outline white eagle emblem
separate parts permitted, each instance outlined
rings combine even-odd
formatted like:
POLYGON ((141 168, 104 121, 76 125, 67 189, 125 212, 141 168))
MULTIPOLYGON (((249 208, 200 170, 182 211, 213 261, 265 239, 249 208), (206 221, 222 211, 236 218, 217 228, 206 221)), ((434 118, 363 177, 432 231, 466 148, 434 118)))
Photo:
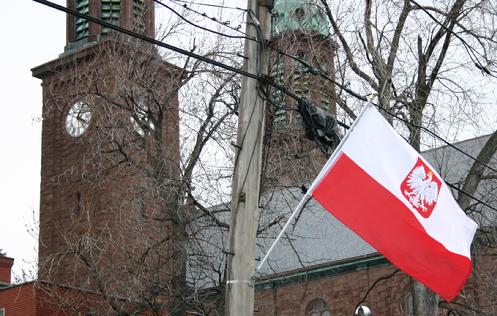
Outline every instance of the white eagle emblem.
POLYGON ((433 174, 430 169, 426 175, 424 166, 420 165, 413 169, 407 178, 406 185, 404 189, 404 195, 411 203, 417 209, 422 213, 428 212, 428 208, 437 202, 439 191, 439 185, 433 178, 433 174))

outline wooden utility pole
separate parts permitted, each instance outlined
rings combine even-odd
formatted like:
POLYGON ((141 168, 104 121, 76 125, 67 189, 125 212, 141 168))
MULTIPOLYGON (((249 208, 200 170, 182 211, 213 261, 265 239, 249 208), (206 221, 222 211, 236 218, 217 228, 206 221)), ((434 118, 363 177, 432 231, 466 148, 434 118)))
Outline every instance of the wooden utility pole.
MULTIPOLYGON (((265 101, 261 98, 263 94, 260 80, 244 77, 242 80, 237 139, 237 155, 232 187, 231 212, 231 219, 229 239, 228 269, 225 300, 225 307, 226 315, 237 316, 244 316, 253 315, 254 305, 254 287, 251 279, 255 272, 255 267, 257 216, 261 175, 262 143, 264 131, 265 101)), ((244 67, 246 71, 259 76, 265 76, 267 72, 266 54, 263 43, 269 35, 270 25, 270 18, 268 7, 260 4, 261 0, 248 0, 247 7, 247 19, 246 34, 248 38, 257 39, 257 41, 246 39, 244 54, 245 58, 244 67)))

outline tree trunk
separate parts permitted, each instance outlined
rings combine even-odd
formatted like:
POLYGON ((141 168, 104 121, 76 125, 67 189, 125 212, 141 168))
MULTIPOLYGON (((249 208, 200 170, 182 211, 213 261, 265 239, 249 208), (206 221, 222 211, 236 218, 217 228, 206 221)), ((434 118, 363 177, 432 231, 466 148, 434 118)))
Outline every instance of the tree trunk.
MULTIPOLYGON (((413 303, 413 312, 414 316, 433 316, 437 315, 439 298, 436 294, 419 282, 411 278, 411 292, 413 303)), ((426 100, 424 99, 414 103, 411 109, 410 118, 411 122, 413 125, 410 132, 410 136, 409 140, 411 145, 416 151, 420 152, 420 143, 421 135, 422 115, 426 100)))
POLYGON ((489 164, 491 159, 495 154, 497 150, 497 132, 496 130, 486 142, 477 157, 471 168, 466 177, 463 186, 462 191, 468 194, 460 193, 458 196, 458 201, 462 209, 465 210, 470 207, 472 200, 471 196, 474 195, 481 181, 484 174, 485 169, 487 169, 484 164, 489 164))

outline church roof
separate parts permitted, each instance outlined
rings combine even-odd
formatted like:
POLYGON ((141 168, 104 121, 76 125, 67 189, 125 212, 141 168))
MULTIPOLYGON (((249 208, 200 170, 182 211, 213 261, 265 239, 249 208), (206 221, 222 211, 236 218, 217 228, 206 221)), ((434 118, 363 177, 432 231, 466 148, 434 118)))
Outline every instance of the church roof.
POLYGON ((306 33, 311 33, 320 34, 324 36, 330 36, 330 25, 323 9, 313 0, 280 0, 275 2, 274 6, 272 10, 273 16, 272 31, 274 36, 286 31, 298 31, 306 33))

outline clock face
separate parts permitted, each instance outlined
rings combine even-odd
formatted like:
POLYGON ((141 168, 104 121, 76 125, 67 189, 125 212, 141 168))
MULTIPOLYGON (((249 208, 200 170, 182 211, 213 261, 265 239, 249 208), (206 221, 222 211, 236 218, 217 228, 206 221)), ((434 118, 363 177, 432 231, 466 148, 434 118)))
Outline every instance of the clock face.
POLYGON ((83 134, 89 126, 92 114, 92 108, 88 104, 83 101, 76 101, 70 108, 66 116, 65 122, 66 130, 71 137, 77 137, 83 134))
POLYGON ((155 126, 150 116, 148 106, 144 105, 140 105, 135 107, 133 115, 131 117, 131 121, 133 126, 133 130, 140 136, 143 137, 151 132, 155 130, 155 126))

